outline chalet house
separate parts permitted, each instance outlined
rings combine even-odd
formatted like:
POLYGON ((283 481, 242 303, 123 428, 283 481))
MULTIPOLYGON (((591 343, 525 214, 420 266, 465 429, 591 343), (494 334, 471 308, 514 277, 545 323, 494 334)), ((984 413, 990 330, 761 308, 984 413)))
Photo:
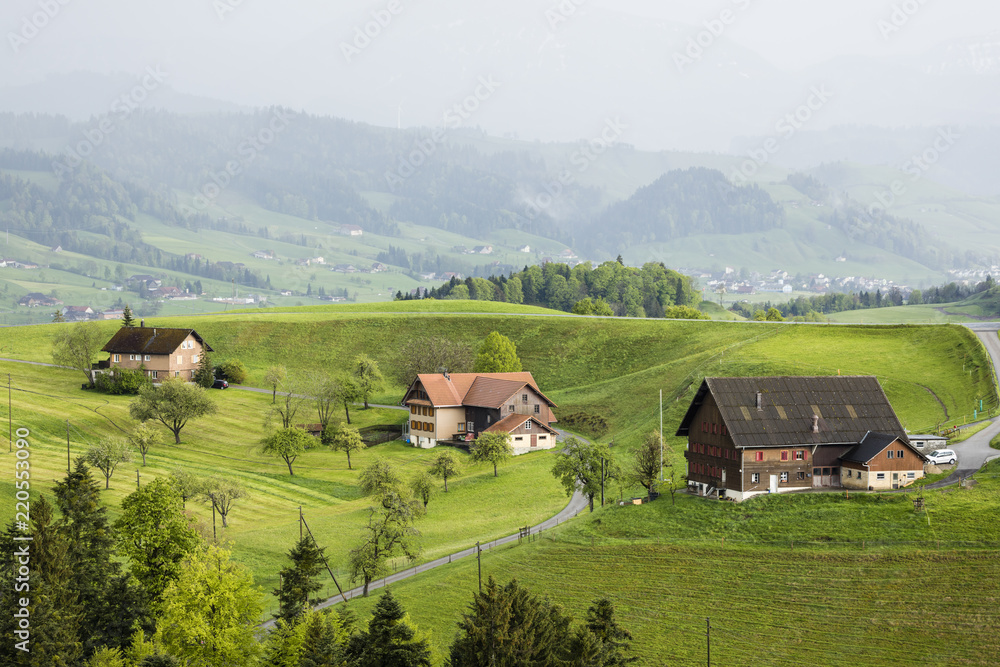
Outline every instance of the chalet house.
POLYGON ((483 246, 477 246, 472 249, 475 254, 491 254, 493 251, 493 246, 489 245, 485 245, 483 246))
MULTIPOLYGON (((893 442, 893 453, 903 450, 906 465, 913 463, 906 450, 921 456, 912 446, 875 376, 831 376, 823 377, 790 377, 704 378, 675 435, 688 438, 687 457, 689 487, 705 495, 713 494, 738 501, 755 495, 826 487, 844 488, 842 470, 846 464, 851 470, 851 485, 857 480, 857 470, 875 470, 871 464, 888 473, 894 464, 887 467, 871 458, 861 461, 881 438, 888 438, 887 450, 893 442)), ((914 467, 895 471, 909 473, 914 467)))
POLYGON ((124 309, 108 309, 100 313, 100 319, 107 320, 119 320, 123 318, 124 313, 124 309))
POLYGON ((128 283, 144 283, 148 289, 155 289, 161 287, 162 281, 150 275, 144 274, 138 274, 128 277, 128 283))
POLYGON ((841 483, 845 488, 867 490, 878 490, 897 489, 912 483, 923 476, 926 457, 908 442, 896 436, 874 433, 868 433, 859 444, 841 457, 841 483))
POLYGON ((90 306, 66 306, 63 310, 63 316, 66 321, 83 321, 93 319, 95 316, 95 312, 90 306))
POLYGON ((550 425, 556 421, 552 408, 556 405, 542 393, 529 372, 513 373, 492 373, 420 374, 411 384, 402 402, 409 410, 408 441, 416 447, 432 448, 442 441, 470 442, 483 432, 510 432, 515 453, 555 447, 556 432, 550 425))
POLYGON ((346 236, 363 236, 363 228, 357 225, 343 224, 340 227, 340 234, 346 236))
POLYGON ((60 305, 64 303, 59 300, 40 293, 29 293, 23 297, 18 301, 18 305, 30 307, 48 307, 60 305))
POLYGON ((143 320, 139 327, 121 327, 101 350, 111 354, 109 360, 99 363, 100 367, 106 369, 124 368, 137 369, 141 367, 152 380, 161 380, 171 377, 181 377, 187 380, 193 379, 202 354, 214 351, 193 329, 179 328, 146 327, 143 320))

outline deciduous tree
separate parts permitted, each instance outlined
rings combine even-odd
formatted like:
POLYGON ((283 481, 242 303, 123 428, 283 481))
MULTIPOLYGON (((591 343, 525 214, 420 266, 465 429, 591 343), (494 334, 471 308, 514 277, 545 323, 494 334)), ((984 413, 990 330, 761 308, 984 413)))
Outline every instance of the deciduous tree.
POLYGON ((249 493, 244 486, 235 480, 214 476, 203 481, 200 491, 203 497, 211 503, 215 510, 221 515, 223 528, 228 527, 228 515, 237 501, 249 497, 249 493))
POLYGON ((262 452, 266 454, 279 457, 286 462, 290 475, 294 475, 292 465, 299 455, 316 445, 316 439, 301 428, 293 427, 287 427, 278 430, 265 437, 262 442, 262 452))
POLYGON ((90 387, 94 387, 94 372, 91 365, 105 343, 105 337, 95 323, 80 323, 62 330, 54 337, 52 347, 52 357, 55 364, 65 366, 83 372, 86 376, 90 387))
POLYGON ((509 338, 495 331, 490 333, 484 341, 477 354, 473 369, 474 372, 483 373, 518 372, 522 370, 522 364, 518 357, 515 344, 509 338))
POLYGON ((398 493, 402 486, 402 479, 397 469, 385 459, 380 457, 375 459, 360 472, 359 479, 359 486, 361 493, 365 496, 373 496, 377 498, 393 492, 398 493))
POLYGON ((384 383, 384 379, 380 370, 377 362, 364 354, 356 356, 354 363, 353 378, 366 410, 369 408, 369 398, 376 392, 382 389, 384 383))
POLYGON ((402 496, 396 489, 379 495, 377 505, 369 507, 369 514, 360 544, 349 552, 349 561, 352 581, 361 581, 363 585, 363 595, 367 598, 370 582, 388 574, 387 562, 389 558, 401 554, 412 560, 418 556, 420 551, 418 540, 420 533, 412 526, 418 513, 413 502, 402 496))
POLYGON ((352 469, 351 458, 351 453, 363 450, 365 446, 364 442, 357 428, 346 425, 342 422, 336 425, 328 424, 324 429, 321 438, 322 442, 335 451, 342 451, 346 453, 349 469, 352 469))
POLYGON ((279 386, 283 385, 287 377, 287 372, 284 366, 270 366, 264 375, 264 384, 272 388, 272 405, 276 400, 276 393, 279 386))
POLYGON ((620 471, 607 446, 583 441, 576 438, 568 438, 557 456, 552 473, 563 485, 569 497, 578 489, 587 497, 591 512, 594 508, 594 499, 601 491, 602 483, 620 475, 620 471))
POLYGON ((498 476, 497 466, 513 457, 513 452, 510 433, 501 432, 483 432, 476 439, 471 449, 472 460, 476 462, 488 462, 494 466, 494 477, 498 476))
POLYGON ((132 447, 140 452, 142 459, 142 465, 146 467, 146 455, 154 446, 160 443, 160 436, 148 422, 140 422, 131 431, 128 436, 128 442, 132 447))
POLYGON ((115 524, 119 554, 129 558, 131 572, 143 587, 150 602, 157 603, 169 583, 176 580, 180 573, 182 559, 198 546, 200 540, 183 512, 181 496, 167 478, 158 478, 128 496, 122 502, 122 514, 115 524))
POLYGON ((434 486, 433 479, 428 472, 418 472, 411 480, 410 485, 410 489, 416 498, 422 501, 425 510, 434 492, 434 486))
POLYGON ((130 404, 129 411, 132 418, 142 422, 153 418, 159 421, 174 434, 176 444, 180 444, 180 433, 188 421, 215 413, 217 409, 215 404, 207 395, 204 388, 186 382, 181 378, 168 378, 160 386, 146 388, 141 391, 138 398, 130 404))
POLYGON ((634 451, 631 470, 634 481, 647 490, 647 499, 649 498, 660 476, 662 451, 661 446, 661 440, 658 432, 654 431, 648 433, 642 444, 634 451))
POLYGON ((113 437, 104 437, 97 444, 86 452, 85 459, 88 464, 101 470, 106 479, 106 489, 109 489, 110 480, 119 464, 132 461, 133 451, 129 443, 125 438, 113 437))
POLYGON ((157 626, 167 650, 188 665, 203 667, 229 666, 238 667, 254 665, 261 649, 256 639, 257 624, 263 609, 261 590, 254 585, 252 574, 245 568, 230 561, 230 552, 216 545, 209 545, 205 550, 196 550, 186 557, 179 578, 169 584, 163 595, 162 611, 157 626))
POLYGON ((447 483, 448 478, 457 474, 459 470, 458 463, 453 453, 447 449, 441 449, 434 458, 430 470, 430 474, 442 478, 444 482, 444 489, 446 493, 448 489, 447 483))

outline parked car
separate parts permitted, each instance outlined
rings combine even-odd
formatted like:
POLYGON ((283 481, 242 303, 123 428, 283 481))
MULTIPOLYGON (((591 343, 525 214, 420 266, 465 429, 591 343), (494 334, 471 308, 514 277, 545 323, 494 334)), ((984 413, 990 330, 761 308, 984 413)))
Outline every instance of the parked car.
POLYGON ((225 389, 229 387, 228 381, 220 379, 215 379, 213 383, 212 387, 218 389, 225 389))
POLYGON ((956 463, 957 459, 956 453, 952 450, 948 449, 939 449, 941 450, 936 450, 930 453, 927 457, 930 463, 937 464, 946 464, 951 465, 956 463))

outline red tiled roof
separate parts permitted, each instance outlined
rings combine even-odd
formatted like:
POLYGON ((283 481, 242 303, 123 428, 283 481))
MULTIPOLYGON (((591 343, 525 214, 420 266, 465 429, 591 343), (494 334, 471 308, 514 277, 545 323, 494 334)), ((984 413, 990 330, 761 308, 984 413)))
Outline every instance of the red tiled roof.
POLYGON ((214 351, 194 330, 189 329, 154 327, 123 327, 118 330, 110 341, 103 347, 102 351, 114 353, 131 353, 169 355, 174 353, 189 335, 193 336, 203 346, 204 350, 210 352, 214 351))

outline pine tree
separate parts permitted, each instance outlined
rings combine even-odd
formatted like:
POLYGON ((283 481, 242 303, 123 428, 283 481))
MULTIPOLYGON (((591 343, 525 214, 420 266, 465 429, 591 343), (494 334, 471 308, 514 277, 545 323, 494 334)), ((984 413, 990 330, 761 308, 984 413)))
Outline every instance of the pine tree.
POLYGON ((292 623, 308 609, 312 603, 316 603, 320 599, 310 597, 323 587, 318 578, 323 569, 323 549, 319 548, 310 536, 302 538, 288 554, 291 564, 280 571, 280 585, 274 592, 279 601, 279 610, 276 618, 292 623))
POLYGON ((348 646, 348 654, 349 662, 357 667, 430 667, 430 651, 425 639, 415 639, 416 634, 400 604, 387 589, 376 604, 367 632, 361 632, 352 636, 348 646))
POLYGON ((638 657, 630 656, 632 636, 631 632, 618 624, 615 615, 614 605, 606 598, 599 598, 587 611, 586 629, 600 642, 603 662, 599 663, 605 667, 623 667, 637 661, 638 657))
POLYGON ((344 663, 344 653, 348 634, 343 628, 340 617, 331 613, 317 612, 309 612, 302 621, 305 625, 303 635, 299 667, 338 667, 344 663))

